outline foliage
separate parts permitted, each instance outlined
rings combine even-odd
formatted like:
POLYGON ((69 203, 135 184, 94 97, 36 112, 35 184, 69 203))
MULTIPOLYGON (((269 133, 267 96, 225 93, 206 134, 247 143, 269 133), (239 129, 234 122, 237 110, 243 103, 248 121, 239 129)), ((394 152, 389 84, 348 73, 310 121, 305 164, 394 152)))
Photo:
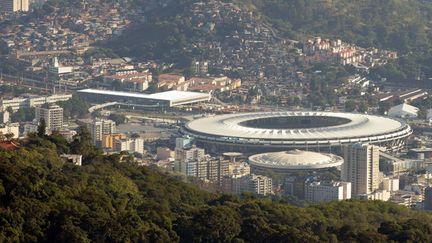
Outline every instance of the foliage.
MULTIPOLYGON (((35 115, 35 108, 33 107, 31 108, 21 108, 17 111, 13 113, 11 113, 10 118, 12 122, 20 122, 31 121, 34 119, 35 115)), ((9 110, 10 112, 10 109, 9 110)))
POLYGON ((404 207, 377 201, 354 201, 334 202, 301 208, 283 203, 246 195, 241 198, 231 195, 209 194, 155 169, 135 165, 132 161, 122 163, 118 154, 104 156, 91 145, 88 132, 82 129, 75 141, 69 144, 57 134, 40 137, 33 134, 21 142, 22 146, 18 151, 0 150, 0 237, 0 241, 79 242, 226 242, 232 241, 271 242, 361 241, 365 242, 386 241, 408 241, 425 242, 432 237, 432 218, 430 214, 413 211, 404 207), (62 161, 58 154, 63 152, 82 153, 86 158, 86 163, 82 166, 76 166, 62 161))
POLYGON ((122 114, 112 113, 111 113, 108 118, 111 120, 113 120, 116 124, 117 125, 126 123, 126 116, 122 114))
POLYGON ((73 95, 72 98, 66 101, 61 101, 57 103, 57 104, 63 108, 64 116, 67 117, 82 117, 89 113, 88 109, 90 108, 90 104, 84 100, 78 95, 73 95))

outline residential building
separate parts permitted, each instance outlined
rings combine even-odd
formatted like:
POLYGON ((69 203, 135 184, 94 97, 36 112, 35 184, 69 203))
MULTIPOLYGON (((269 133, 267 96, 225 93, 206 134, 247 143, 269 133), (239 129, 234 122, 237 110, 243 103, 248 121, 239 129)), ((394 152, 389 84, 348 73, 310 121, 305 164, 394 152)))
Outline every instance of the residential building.
POLYGON ((40 122, 42 118, 44 120, 46 125, 46 129, 50 131, 60 130, 63 126, 63 108, 57 105, 51 105, 47 107, 36 107, 35 110, 35 116, 36 122, 40 122))
POLYGON ((342 167, 341 177, 343 181, 352 183, 352 195, 354 196, 367 195, 372 193, 379 188, 379 156, 380 152, 378 146, 358 144, 343 146, 343 151, 344 163, 342 167))
POLYGON ((75 165, 81 166, 82 164, 82 155, 72 154, 63 154, 59 156, 64 160, 64 161, 73 163, 75 165))
POLYGON ((236 193, 251 192, 260 195, 268 195, 272 194, 272 178, 261 175, 258 175, 252 174, 251 175, 245 176, 234 180, 233 183, 233 192, 236 193))
POLYGON ((3 124, 0 124, 0 134, 6 135, 8 134, 12 134, 12 138, 16 139, 19 138, 19 127, 20 127, 19 123, 7 123, 3 124))
POLYGON ((104 82, 110 85, 114 82, 116 82, 120 84, 124 89, 132 91, 143 91, 147 89, 149 85, 149 82, 153 81, 152 80, 152 74, 148 72, 131 72, 133 73, 121 74, 117 74, 109 76, 105 76, 104 78, 104 82))
POLYGON ((176 148, 180 149, 184 149, 191 148, 193 143, 193 138, 186 136, 182 137, 176 138, 176 148))
POLYGON ((329 201, 342 200, 351 199, 351 182, 337 182, 325 183, 317 182, 313 182, 306 185, 305 188, 305 199, 308 201, 317 203, 318 202, 329 201))
POLYGON ((1 0, 0 3, 0 12, 5 12, 9 13, 18 12, 28 12, 29 10, 29 0, 1 0))
POLYGON ((96 119, 92 121, 87 123, 86 124, 87 128, 89 131, 92 137, 93 141, 96 145, 102 145, 101 143, 103 136, 103 135, 107 135, 114 134, 116 131, 116 125, 114 121, 106 119, 96 119))
POLYGON ((424 209, 427 210, 432 210, 432 187, 428 186, 429 187, 426 187, 424 192, 425 196, 424 201, 424 209))
POLYGON ((166 147, 159 147, 157 148, 157 152, 156 159, 159 160, 163 160, 174 159, 175 155, 174 151, 166 147))
POLYGON ((10 107, 14 112, 21 108, 29 108, 33 107, 40 106, 47 103, 55 103, 61 101, 66 101, 72 98, 72 94, 60 94, 56 95, 46 96, 28 95, 20 97, 16 97, 11 99, 7 99, 3 98, 0 101, 0 107, 2 110, 6 110, 10 107))
POLYGON ((140 138, 136 138, 132 139, 115 139, 114 142, 114 150, 118 152, 127 151, 132 153, 136 153, 143 154, 144 152, 144 140, 140 138))
POLYGON ((112 149, 114 148, 114 140, 119 139, 125 139, 127 138, 125 134, 107 134, 102 136, 102 146, 103 148, 112 149))

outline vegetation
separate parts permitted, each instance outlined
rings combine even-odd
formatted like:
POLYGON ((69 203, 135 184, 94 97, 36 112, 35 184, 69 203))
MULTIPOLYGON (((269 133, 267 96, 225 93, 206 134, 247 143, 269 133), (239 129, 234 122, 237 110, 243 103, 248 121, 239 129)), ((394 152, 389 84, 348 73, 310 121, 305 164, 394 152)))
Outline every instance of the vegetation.
POLYGON ((50 136, 32 134, 25 141, 21 141, 22 147, 15 151, 0 150, 0 237, 1 241, 76 242, 173 242, 225 242, 229 241, 274 242, 299 241, 315 242, 320 241, 409 241, 426 242, 432 237, 432 218, 430 214, 417 212, 403 207, 383 202, 352 201, 336 202, 302 208, 245 195, 241 199, 235 196, 207 193, 155 169, 135 165, 133 161, 127 158, 121 160, 118 154, 105 156, 92 145, 89 133, 82 128, 75 140, 70 144, 56 133, 50 136), (83 166, 76 166, 63 162, 58 155, 62 153, 76 153, 85 155, 83 166))
POLYGON ((82 117, 88 114, 89 113, 88 109, 90 108, 90 104, 77 95, 73 95, 71 99, 67 101, 61 101, 57 103, 60 106, 64 109, 64 116, 67 117, 71 118, 82 117))
POLYGON ((21 108, 17 110, 19 111, 13 112, 12 113, 12 109, 8 109, 8 111, 11 115, 10 116, 11 121, 14 122, 20 122, 31 121, 34 119, 35 115, 35 108, 33 107, 29 108, 21 108))

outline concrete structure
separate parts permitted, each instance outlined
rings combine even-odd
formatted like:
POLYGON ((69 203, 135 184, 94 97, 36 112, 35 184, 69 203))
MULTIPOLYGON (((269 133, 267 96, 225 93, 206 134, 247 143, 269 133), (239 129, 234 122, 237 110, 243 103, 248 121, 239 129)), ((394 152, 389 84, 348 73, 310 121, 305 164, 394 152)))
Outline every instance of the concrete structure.
POLYGON ((136 153, 143 154, 144 152, 144 140, 140 138, 136 138, 132 139, 115 139, 114 142, 114 151, 118 152, 127 151, 132 153, 136 153))
POLYGON ((50 131, 55 131, 60 130, 63 126, 63 108, 57 105, 51 105, 47 107, 36 107, 35 110, 35 116, 36 122, 40 122, 42 118, 44 120, 46 124, 46 129, 50 131))
POLYGON ((193 144, 193 138, 186 136, 182 137, 176 138, 176 146, 174 147, 181 149, 191 148, 193 144))
POLYGON ((202 102, 208 102, 211 98, 210 94, 206 93, 191 92, 181 91, 168 91, 159 93, 149 94, 115 91, 102 90, 90 89, 86 89, 82 90, 78 90, 78 94, 87 100, 100 103, 107 102, 112 102, 116 101, 120 104, 124 104, 131 105, 139 107, 158 108, 165 107, 172 107, 202 102))
POLYGON ((165 160, 174 159, 175 157, 175 152, 166 147, 158 147, 157 150, 157 154, 156 159, 159 160, 165 160))
POLYGON ((0 12, 12 13, 15 12, 28 12, 29 10, 29 0, 1 0, 0 3, 0 12))
POLYGON ((407 137, 412 134, 412 128, 405 122, 386 117, 362 114, 327 112, 288 112, 269 112, 220 115, 198 119, 188 123, 181 129, 182 133, 195 138, 198 144, 209 151, 221 153, 229 151, 251 153, 255 151, 265 152, 270 151, 278 151, 290 149, 297 149, 327 151, 340 150, 341 146, 363 142, 379 145, 389 150, 398 150, 403 146, 407 137))
POLYGON ((388 115, 392 117, 407 118, 412 119, 417 118, 417 114, 419 110, 419 108, 404 103, 399 105, 391 107, 388 112, 388 115))
POLYGON ((70 154, 63 154, 59 156, 67 162, 70 162, 74 164, 75 165, 81 166, 82 164, 82 155, 70 154))
POLYGON ((114 121, 105 119, 96 119, 86 123, 86 126, 90 133, 92 137, 94 143, 101 146, 102 139, 104 135, 108 135, 116 133, 116 125, 114 121))
POLYGON ((104 76, 104 82, 111 86, 113 82, 118 82, 125 89, 127 89, 133 91, 144 91, 148 88, 148 84, 152 81, 152 74, 148 72, 132 72, 134 73, 122 74, 117 74, 109 76, 104 76))
POLYGON ((239 194, 245 192, 249 192, 254 193, 260 195, 269 195, 273 193, 272 190, 272 179, 268 177, 260 175, 250 174, 252 175, 249 175, 234 179, 233 182, 232 189, 233 187, 233 193, 239 194))
POLYGON ((12 138, 17 139, 19 138, 19 127, 20 127, 19 123, 6 123, 4 124, 0 124, 0 134, 7 135, 7 134, 11 134, 12 138))
POLYGON ((10 107, 13 111, 16 111, 21 108, 28 108, 33 107, 40 106, 47 103, 55 103, 61 101, 66 101, 72 98, 72 94, 57 94, 59 95, 44 96, 30 95, 8 99, 2 98, 0 101, 0 106, 2 110, 6 110, 10 107))
POLYGON ((117 139, 122 140, 120 139, 125 139, 127 138, 125 134, 107 134, 102 136, 102 148, 113 149, 114 149, 114 141, 117 139))
POLYGON ((48 69, 50 73, 52 73, 56 75, 58 75, 70 73, 74 70, 73 69, 72 67, 61 67, 58 61, 58 58, 54 56, 52 64, 50 65, 48 69))
POLYGON ((385 177, 382 181, 380 187, 380 189, 391 192, 394 192, 399 190, 399 185, 400 183, 399 178, 394 178, 385 177))
POLYGON ((425 188, 425 193, 424 191, 425 196, 424 201, 424 209, 427 210, 432 210, 432 187, 429 186, 425 188))
POLYGON ((409 171, 417 171, 425 168, 425 162, 421 159, 402 159, 389 154, 384 152, 380 152, 380 167, 384 173, 390 174, 397 174, 409 171))
POLYGON ((370 145, 355 144, 355 145, 344 146, 343 149, 344 165, 343 163, 342 168, 341 177, 343 181, 352 183, 352 196, 368 195, 372 193, 379 188, 379 147, 370 145))
POLYGON ((305 200, 316 203, 326 201, 342 200, 351 199, 351 182, 335 182, 329 183, 313 182, 306 185, 305 188, 305 200))
POLYGON ((6 123, 10 121, 10 113, 7 111, 0 111, 0 124, 2 123, 6 123))
POLYGON ((249 162, 251 169, 253 173, 258 173, 265 170, 274 172, 283 173, 287 173, 300 170, 314 170, 325 169, 333 167, 337 167, 343 164, 343 160, 341 157, 331 154, 327 154, 307 151, 297 150, 292 150, 290 151, 265 153, 254 155, 249 157, 249 162))

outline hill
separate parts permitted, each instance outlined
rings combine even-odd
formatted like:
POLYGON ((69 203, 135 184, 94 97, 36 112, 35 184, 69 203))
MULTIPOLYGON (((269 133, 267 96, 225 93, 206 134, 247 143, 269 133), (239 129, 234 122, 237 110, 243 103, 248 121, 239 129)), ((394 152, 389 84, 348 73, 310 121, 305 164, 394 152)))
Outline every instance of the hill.
POLYGON ((0 241, 44 242, 230 242, 275 242, 362 241, 428 241, 432 236, 432 218, 430 214, 418 212, 389 203, 360 201, 335 202, 302 208, 245 195, 241 198, 231 195, 211 194, 198 189, 156 169, 136 166, 127 156, 114 155, 105 156, 92 146, 87 132, 83 130, 78 134, 79 138, 69 144, 57 134, 50 137, 33 135, 23 142, 20 149, 15 151, 0 150, 0 241), (80 153, 84 155, 84 166, 76 166, 62 162, 58 154, 63 152, 80 153))

